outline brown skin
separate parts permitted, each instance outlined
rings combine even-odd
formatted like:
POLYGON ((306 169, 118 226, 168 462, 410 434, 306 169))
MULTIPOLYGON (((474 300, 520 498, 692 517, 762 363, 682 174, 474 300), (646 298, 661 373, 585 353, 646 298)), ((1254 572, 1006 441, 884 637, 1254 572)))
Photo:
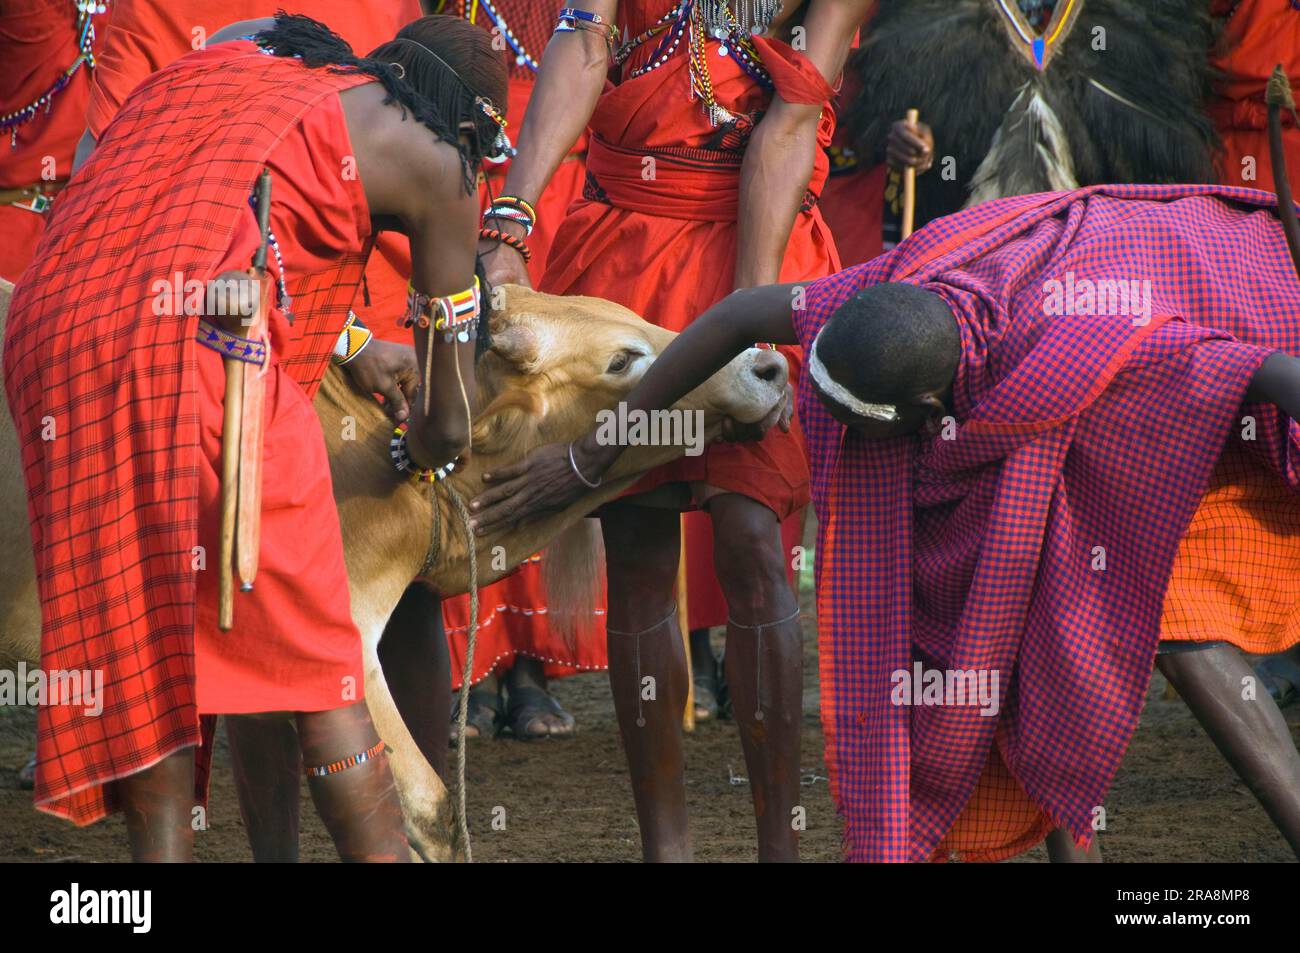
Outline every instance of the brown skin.
POLYGON ((890 168, 897 170, 912 168, 921 174, 929 170, 934 163, 934 138, 931 128, 924 123, 909 124, 906 120, 898 120, 892 124, 886 142, 886 161, 890 168))
MULTIPOLYGON (((1159 657, 1157 663, 1232 766, 1251 789, 1300 856, 1300 758, 1274 700, 1260 688, 1256 700, 1242 700, 1242 679, 1254 676, 1234 646, 1220 646, 1214 649, 1159 657)), ((779 285, 736 292, 701 315, 658 358, 626 400, 629 411, 666 408, 710 376, 754 340, 796 344, 790 306, 795 285, 779 285)), ((580 485, 572 472, 565 446, 540 449, 529 460, 484 477, 491 487, 471 503, 478 532, 562 507, 579 496, 580 485)), ((897 404, 903 420, 890 425, 857 417, 819 394, 825 407, 840 422, 871 439, 896 437, 931 429, 942 419, 951 382, 941 388, 921 392, 897 404)), ((1244 400, 1272 403, 1293 420, 1300 419, 1300 359, 1278 352, 1265 359, 1251 380, 1244 400)), ((575 460, 588 479, 597 480, 620 450, 597 444, 594 431, 573 444, 575 460)), ((1095 846, 1085 854, 1074 847, 1067 833, 1057 831, 1048 841, 1053 861, 1093 862, 1100 858, 1095 846)))
MULTIPOLYGON (((788 240, 813 169, 820 106, 790 103, 775 95, 752 135, 741 166, 733 287, 752 287, 777 281, 788 240)), ((504 190, 536 204, 547 182, 590 120, 610 65, 603 38, 591 31, 555 35, 547 47, 504 190)), ((787 616, 795 603, 784 578, 784 554, 778 535, 769 531, 777 518, 764 504, 736 494, 713 496, 707 507, 713 519, 715 554, 731 616, 740 622, 765 623, 787 616)), ((619 665, 627 650, 618 637, 610 637, 611 679, 632 773, 646 859, 687 859, 690 855, 682 783, 676 768, 682 757, 678 723, 665 715, 640 730, 625 723, 636 695, 618 702, 620 693, 636 691, 619 665), (663 769, 658 782, 637 783, 663 769), (649 730, 656 738, 641 743, 649 730)), ((610 627, 636 632, 656 623, 671 600, 680 543, 673 520, 647 519, 632 505, 607 506, 601 521, 606 534, 629 541, 627 553, 642 571, 619 572, 612 558, 609 567, 610 627)), ((766 744, 745 744, 759 824, 759 859, 797 859, 797 838, 789 825, 789 810, 798 800, 799 731, 776 731, 788 710, 797 714, 800 704, 798 686, 772 701, 783 713, 766 727, 766 744)), ((768 35, 789 41, 796 23, 803 25, 807 57, 827 78, 838 78, 857 30, 869 11, 871 0, 786 0, 770 24, 768 35)), ((729 631, 728 642, 748 645, 735 650, 736 679, 753 685, 756 665, 773 672, 784 660, 799 658, 797 625, 765 634, 755 647, 753 632, 729 631)), ((486 246, 484 261, 490 280, 529 284, 522 257, 507 245, 486 246)), ((685 695, 685 666, 675 664, 680 645, 660 652, 670 703, 685 695)), ((589 0, 583 8, 618 23, 617 0, 589 0)), ((744 720, 740 715, 742 738, 757 739, 764 731, 744 720)), ((568 470, 567 453, 562 465, 551 450, 547 458, 557 474, 568 470)), ((729 437, 757 437, 753 428, 729 429, 729 437)), ((498 226, 522 238, 522 227, 503 222, 498 226)), ((653 637, 662 640, 670 625, 653 637)))

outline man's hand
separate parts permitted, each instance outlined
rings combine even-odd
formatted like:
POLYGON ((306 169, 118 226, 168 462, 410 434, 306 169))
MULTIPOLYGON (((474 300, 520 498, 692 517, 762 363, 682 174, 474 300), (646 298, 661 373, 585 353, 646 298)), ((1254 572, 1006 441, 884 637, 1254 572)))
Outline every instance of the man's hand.
POLYGON ((409 404, 415 397, 420 382, 414 347, 388 342, 374 338, 360 353, 344 366, 355 384, 366 393, 383 395, 385 411, 397 422, 408 420, 409 404))
POLYGON ((926 123, 909 124, 904 120, 898 120, 892 124, 887 140, 886 149, 886 161, 891 168, 901 170, 909 167, 914 168, 919 175, 929 170, 934 162, 934 139, 932 131, 926 123))
MULTIPOLYGON (((522 521, 563 510, 580 498, 587 489, 574 472, 569 457, 569 444, 554 444, 540 448, 528 455, 521 462, 501 467, 483 475, 487 488, 470 503, 471 525, 476 535, 483 536, 495 530, 514 527, 522 521)), ((595 465, 589 465, 591 472, 583 473, 588 480, 596 481, 595 465)), ((574 441, 575 455, 580 453, 581 441, 574 441)))
POLYGON ((503 243, 486 240, 480 243, 480 255, 488 282, 491 286, 496 287, 506 284, 514 284, 526 287, 532 287, 523 256, 515 249, 503 243))
POLYGON ((765 418, 755 423, 745 424, 730 418, 724 418, 722 422, 722 430, 719 440, 726 442, 751 442, 760 440, 775 424, 784 432, 789 432, 794 406, 794 399, 791 387, 787 384, 785 391, 781 399, 765 418))

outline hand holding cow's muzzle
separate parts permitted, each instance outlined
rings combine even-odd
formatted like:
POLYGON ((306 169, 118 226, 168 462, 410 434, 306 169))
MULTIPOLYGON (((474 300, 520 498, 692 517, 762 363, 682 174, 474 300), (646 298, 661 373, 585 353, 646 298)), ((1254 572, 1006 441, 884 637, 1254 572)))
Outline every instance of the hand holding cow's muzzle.
MULTIPOLYGON (((503 466, 483 475, 487 488, 470 503, 472 515, 471 525, 478 536, 513 527, 523 521, 563 510, 579 499, 588 490, 570 462, 569 445, 553 444, 538 449, 527 455, 522 462, 503 466)), ((594 468, 586 477, 590 482, 598 482, 594 468)))
POLYGON ((792 391, 788 383, 780 399, 763 419, 754 423, 744 423, 728 417, 722 420, 719 442, 751 442, 761 440, 773 426, 779 426, 783 432, 789 432, 794 406, 792 391))

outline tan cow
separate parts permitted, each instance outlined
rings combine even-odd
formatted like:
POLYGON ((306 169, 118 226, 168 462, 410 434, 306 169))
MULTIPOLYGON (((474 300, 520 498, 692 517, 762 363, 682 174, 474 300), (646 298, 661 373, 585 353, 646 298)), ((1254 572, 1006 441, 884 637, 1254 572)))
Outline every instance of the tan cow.
MULTIPOLYGON (((315 400, 329 452, 349 576, 352 611, 364 644, 366 700, 379 734, 387 743, 412 845, 425 860, 450 860, 450 798, 405 726, 385 682, 377 647, 387 621, 402 593, 431 555, 432 567, 424 579, 445 596, 465 592, 469 581, 469 548, 464 528, 443 483, 432 491, 400 477, 388 457, 392 426, 372 399, 355 391, 343 374, 331 368, 315 400)), ((494 347, 479 364, 480 409, 475 415, 471 460, 446 482, 467 502, 482 487, 481 474, 544 444, 574 439, 594 427, 599 410, 615 407, 674 336, 610 302, 591 298, 549 296, 520 287, 503 287, 504 311, 493 320, 494 347)), ((40 624, 18 447, 6 405, 0 413, 0 548, 9 556, 0 567, 0 666, 38 661, 40 624)), ((642 472, 684 453, 681 445, 629 447, 610 470, 603 485, 566 511, 478 541, 478 585, 485 585, 581 521, 584 515, 629 487, 642 472)), ((703 411, 707 438, 715 435, 724 415, 749 423, 767 416, 784 391, 788 375, 784 359, 772 351, 750 349, 682 401, 677 409, 703 411)), ((597 560, 569 558, 561 568, 588 573, 597 560)), ((12 287, 0 280, 0 332, 12 287)))

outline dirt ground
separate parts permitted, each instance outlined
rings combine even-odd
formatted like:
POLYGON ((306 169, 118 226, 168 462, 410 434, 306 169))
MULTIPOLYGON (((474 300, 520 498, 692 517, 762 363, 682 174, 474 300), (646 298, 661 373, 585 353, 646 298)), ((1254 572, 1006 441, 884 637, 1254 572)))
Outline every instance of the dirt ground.
MULTIPOLYGON (((469 809, 476 861, 637 861, 640 847, 606 676, 594 673, 557 683, 555 693, 578 720, 579 733, 570 740, 523 743, 507 739, 472 742, 469 754, 469 809), (490 829, 495 807, 505 808, 505 831, 490 829)), ((1290 861, 1293 855, 1247 789, 1239 782, 1180 701, 1162 698, 1163 678, 1155 675, 1139 728, 1107 802, 1108 827, 1101 840, 1106 861, 1290 861)), ((29 792, 18 791, 13 774, 29 755, 35 720, 33 709, 0 709, 0 862, 126 861, 125 833, 119 817, 83 830, 34 812, 29 792)), ((699 861, 749 861, 755 858, 754 828, 739 741, 732 722, 702 724, 686 741, 688 788, 696 856, 699 861)), ((809 825, 801 846, 805 861, 838 860, 839 827, 826 784, 818 719, 815 644, 810 625, 805 638, 804 801, 809 825)), ((223 738, 217 750, 208 830, 197 836, 196 853, 200 861, 249 861, 223 738)), ((302 860, 332 861, 334 852, 303 787, 302 860)), ((1300 707, 1287 712, 1294 732, 1300 731, 1300 707)), ((1045 853, 1041 847, 1019 859, 1043 862, 1045 853)))

